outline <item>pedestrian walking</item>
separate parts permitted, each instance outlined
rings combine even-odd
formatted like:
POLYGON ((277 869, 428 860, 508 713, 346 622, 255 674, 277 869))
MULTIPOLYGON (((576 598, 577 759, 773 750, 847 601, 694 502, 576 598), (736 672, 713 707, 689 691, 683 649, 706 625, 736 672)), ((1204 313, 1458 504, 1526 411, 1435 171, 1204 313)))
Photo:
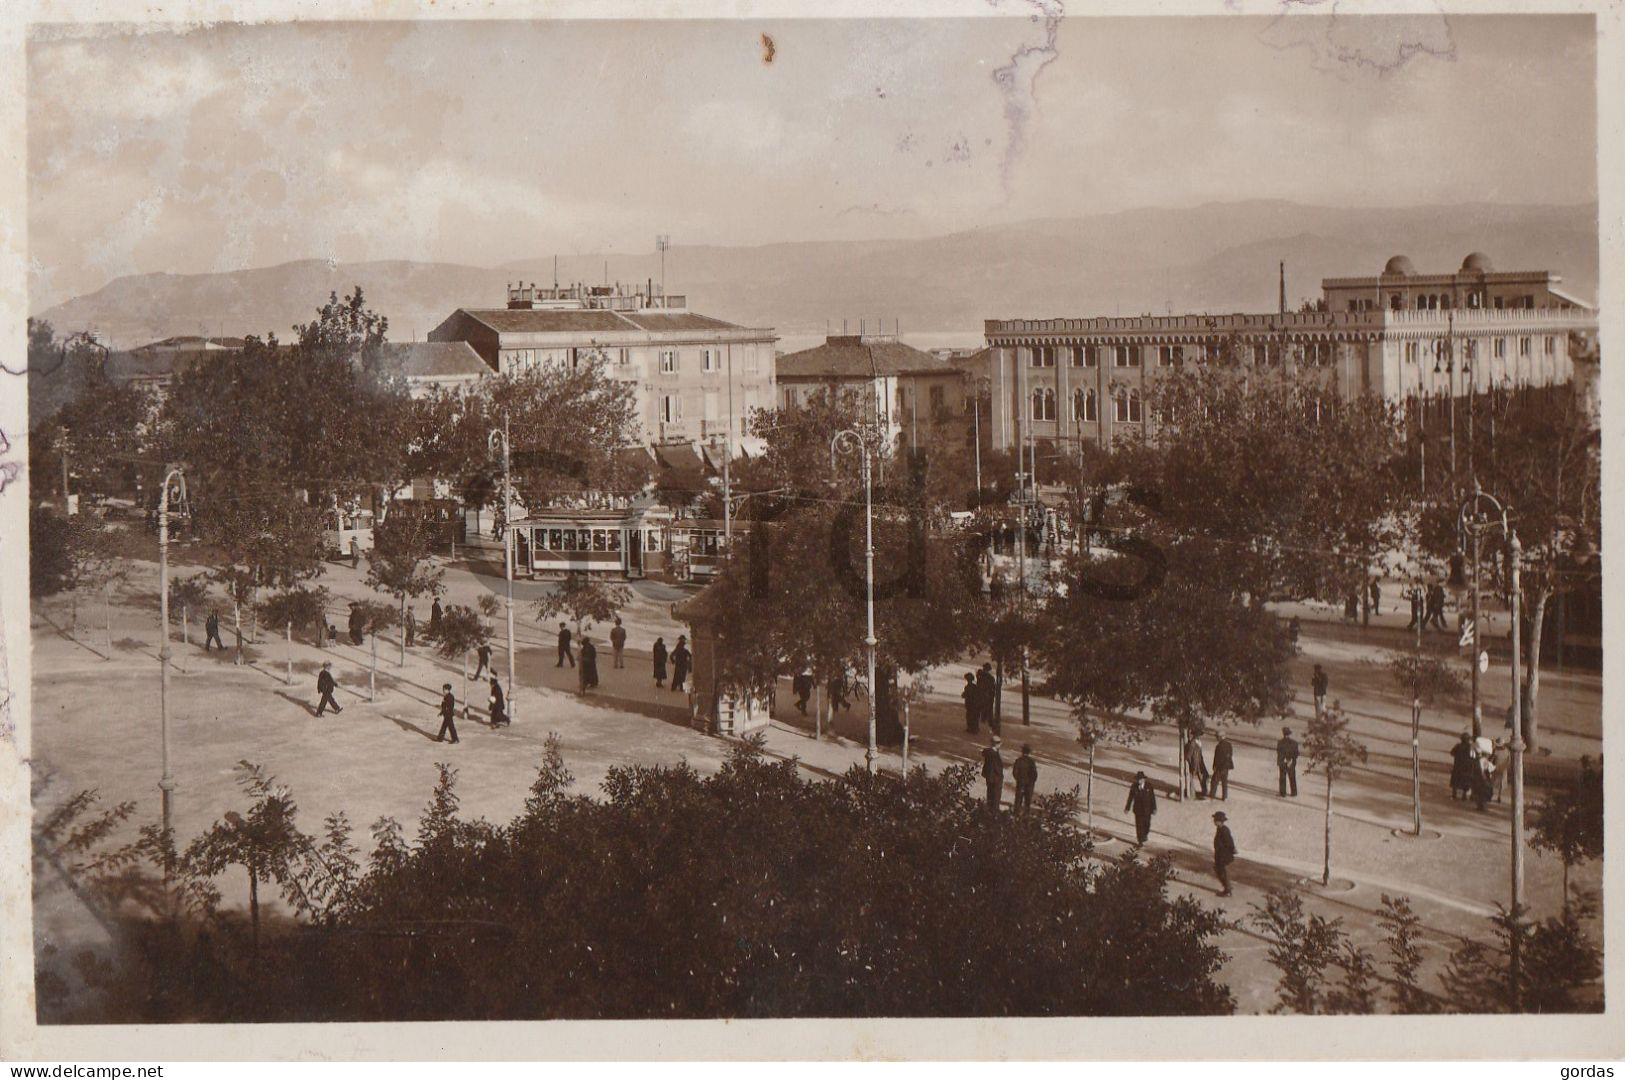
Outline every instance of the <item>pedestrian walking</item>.
POLYGON ((1453 800, 1468 798, 1471 794, 1476 765, 1475 754, 1470 733, 1464 730, 1451 750, 1452 766, 1450 782, 1453 800))
POLYGON ((567 659, 573 669, 576 665, 575 657, 571 647, 572 639, 572 634, 566 623, 560 622, 557 637, 557 656, 556 667, 561 668, 567 659))
POLYGON ((407 607, 404 623, 404 645, 409 648, 414 647, 417 627, 414 608, 407 607))
POLYGON ((364 644, 365 624, 364 614, 357 602, 351 602, 348 619, 348 631, 351 644, 358 646, 364 644))
POLYGON ((221 651, 226 651, 220 636, 219 617, 218 612, 211 609, 205 622, 206 635, 205 652, 210 651, 211 644, 218 645, 221 651))
POLYGON ((1015 783, 1015 812, 1020 813, 1030 810, 1038 772, 1036 762, 1033 758, 1031 744, 1023 744, 1021 754, 1012 765, 1012 776, 1015 783))
POLYGON ((966 732, 974 734, 979 733, 982 691, 977 684, 975 673, 967 672, 965 676, 965 685, 961 695, 964 705, 966 732))
POLYGON ((1315 714, 1318 719, 1324 712, 1326 696, 1329 688, 1329 677, 1321 665, 1317 663, 1314 667, 1311 682, 1315 714))
POLYGON ((320 697, 316 713, 318 717, 323 715, 327 707, 331 706, 335 713, 341 713, 342 709, 335 700, 336 682, 331 672, 331 662, 324 662, 317 678, 317 689, 320 697))
POLYGON ((1228 872, 1228 867, 1235 859, 1237 852, 1235 842, 1227 824, 1227 815, 1221 811, 1212 815, 1215 824, 1214 847, 1214 872, 1221 886, 1218 896, 1227 897, 1232 895, 1228 872))
POLYGON ((446 735, 450 733, 450 742, 454 744, 459 742, 454 720, 456 708, 456 700, 450 683, 444 683, 443 688, 443 695, 440 705, 440 714, 442 718, 442 724, 436 737, 437 742, 444 741, 446 735))
POLYGON ((358 569, 361 553, 361 547, 357 538, 352 538, 350 548, 351 563, 353 569, 358 569))
POLYGON ((1374 579, 1370 583, 1369 590, 1371 613, 1374 615, 1380 615, 1381 588, 1378 580, 1374 579))
POLYGON ((583 691, 595 689, 599 685, 596 661, 596 649, 590 638, 584 636, 581 641, 580 654, 581 663, 580 668, 581 683, 583 691))
POLYGON ((477 669, 472 678, 478 679, 486 672, 491 670, 490 663, 493 651, 489 643, 483 641, 476 650, 477 662, 477 669))
POLYGON ((827 690, 831 703, 830 710, 832 715, 839 708, 850 712, 849 687, 844 670, 832 675, 828 682, 827 690))
POLYGON ((1000 738, 995 734, 983 752, 982 775, 986 783, 987 810, 991 813, 997 813, 1001 802, 1005 767, 1000 751, 1000 738))
POLYGON ((999 685, 991 664, 985 662, 977 676, 977 684, 981 691, 980 716, 994 734, 1000 734, 1001 720, 998 707, 999 685))
POLYGON ((1290 644, 1296 649, 1299 643, 1302 629, 1302 625, 1299 617, 1295 615, 1289 620, 1288 628, 1290 644))
POLYGON ((489 715, 492 728, 511 724, 505 708, 505 697, 497 676, 493 674, 490 678, 489 715))
POLYGON ((613 668, 618 669, 624 668, 624 651, 626 639, 626 633, 620 617, 616 615, 609 637, 612 649, 613 659, 613 668))
POLYGON ((1143 846, 1148 839, 1152 816, 1156 813, 1157 805, 1155 793, 1145 773, 1140 770, 1130 786, 1124 812, 1132 812, 1135 821, 1136 835, 1136 844, 1143 846))
POLYGON ((814 690, 814 679, 810 671, 802 668, 794 677, 792 681, 793 690, 796 696, 796 706, 801 715, 806 715, 808 703, 814 690))
POLYGON ((1433 626, 1442 631, 1447 629, 1444 613, 1446 594, 1444 586, 1437 582, 1428 587, 1427 598, 1427 610, 1423 623, 1424 628, 1433 626))
POLYGON ((1510 745, 1506 739, 1495 740, 1491 762, 1492 770, 1492 796, 1496 803, 1502 803, 1506 777, 1511 758, 1510 745))
POLYGON ((1199 736, 1193 732, 1186 742, 1184 756, 1188 773, 1198 784, 1195 798, 1202 799, 1208 797, 1209 793, 1210 778, 1199 736))
POLYGON ((1228 776, 1234 767, 1233 754, 1233 743, 1221 732, 1215 745, 1212 762, 1212 777, 1209 791, 1211 796, 1228 801, 1228 776))
POLYGON ((1360 600, 1359 591, 1355 590, 1348 593, 1345 600, 1344 611, 1344 618, 1352 622, 1358 622, 1359 616, 1360 600))
POLYGON ((652 649, 652 659, 655 684, 657 688, 663 688, 667 677, 667 667, 668 651, 662 637, 657 637, 652 649))
POLYGON ((1297 797, 1298 793, 1296 766, 1299 754, 1299 745, 1292 737, 1292 733, 1290 727, 1284 727, 1282 737, 1277 744, 1277 759, 1279 775, 1278 795, 1285 798, 1289 792, 1292 797, 1297 797))
POLYGON ((1420 585, 1413 582, 1406 594, 1410 608, 1410 619, 1406 627, 1407 631, 1417 629, 1424 616, 1424 596, 1420 585))
POLYGON ((685 691, 685 682, 691 669, 692 661, 692 655, 686 643, 686 636, 680 635, 671 655, 672 666, 672 690, 677 691, 685 691))
POLYGON ((428 637, 437 639, 441 629, 443 613, 442 604, 437 596, 432 604, 428 629, 428 637))

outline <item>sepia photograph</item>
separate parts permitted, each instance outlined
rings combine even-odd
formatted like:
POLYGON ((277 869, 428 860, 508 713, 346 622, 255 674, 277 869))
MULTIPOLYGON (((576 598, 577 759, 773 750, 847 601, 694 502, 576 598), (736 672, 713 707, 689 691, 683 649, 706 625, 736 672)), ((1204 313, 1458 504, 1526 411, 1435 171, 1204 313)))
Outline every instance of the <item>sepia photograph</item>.
MULTIPOLYGON (((1091 1057, 1085 1042, 959 1042, 966 1021, 1219 1018, 1199 1031, 1256 1033, 1233 1051, 1118 1029, 1115 1056, 1318 1057, 1336 1044, 1267 1035, 1288 1018, 1339 1018, 1338 1037, 1379 1057, 1525 1057, 1561 1033, 1610 1055, 1605 946, 1603 286, 1618 279, 1618 162, 1606 167, 1622 22, 1617 8, 1247 3, 1080 12, 1059 0, 954 3, 932 10, 409 4, 287 10, 36 3, 11 14, 9 325, 0 414, 7 830, 7 1058, 87 1039, 295 1024, 287 1043, 169 1043, 159 1058, 293 1057, 338 1025, 374 1025, 331 1057, 492 1057, 509 1027, 448 1027, 456 1052, 418 1041, 422 1022, 538 1022, 511 1056, 545 1057, 567 1021, 801 1021, 842 1022, 941 1021, 943 1035, 800 1050, 755 1027, 755 1057, 1091 1057)), ((578 1056, 666 1056, 680 1051, 602 1041, 578 1056)))

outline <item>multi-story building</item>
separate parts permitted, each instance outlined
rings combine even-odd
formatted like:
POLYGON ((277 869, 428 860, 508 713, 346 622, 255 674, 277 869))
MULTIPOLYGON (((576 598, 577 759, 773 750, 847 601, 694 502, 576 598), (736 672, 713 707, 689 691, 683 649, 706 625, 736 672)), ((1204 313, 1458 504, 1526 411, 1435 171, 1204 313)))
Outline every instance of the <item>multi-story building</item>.
POLYGON ((721 442, 730 431, 736 439, 745 432, 751 411, 774 403, 776 335, 769 329, 747 328, 687 310, 686 297, 613 286, 546 288, 510 285, 505 309, 459 308, 428 335, 430 342, 466 342, 493 372, 512 373, 553 365, 575 365, 593 356, 604 361, 608 376, 632 385, 639 420, 647 443, 721 442))
POLYGON ((1105 441, 1149 423, 1147 402, 1157 379, 1188 364, 1228 357, 1256 367, 1314 373, 1339 395, 1377 394, 1396 401, 1418 396, 1459 396, 1501 388, 1553 385, 1573 379, 1569 335, 1596 332, 1597 311, 1554 287, 1560 279, 1547 272, 1493 273, 1486 257, 1474 253, 1455 275, 1416 275, 1406 257, 1395 256, 1378 277, 1324 279, 1322 310, 1291 313, 987 320, 983 368, 992 403, 986 422, 993 448, 1006 449, 1028 440, 1063 445, 1105 441))
POLYGON ((895 335, 843 334, 828 336, 822 345, 780 357, 777 363, 778 399, 782 408, 803 404, 819 391, 829 389, 855 394, 872 412, 890 444, 899 448, 931 444, 945 438, 963 439, 968 420, 967 392, 964 374, 947 359, 903 344, 895 335))

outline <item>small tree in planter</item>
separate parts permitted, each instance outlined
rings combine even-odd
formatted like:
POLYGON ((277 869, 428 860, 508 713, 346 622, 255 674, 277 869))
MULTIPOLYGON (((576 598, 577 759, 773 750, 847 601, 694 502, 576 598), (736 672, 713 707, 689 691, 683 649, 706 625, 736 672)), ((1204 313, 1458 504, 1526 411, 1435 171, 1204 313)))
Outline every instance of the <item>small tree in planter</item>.
POLYGON ((463 709, 464 717, 468 715, 467 691, 468 677, 468 654, 487 642, 490 635, 478 612, 473 608, 463 605, 450 605, 443 610, 440 631, 434 644, 437 654, 447 660, 460 660, 462 668, 463 709))
POLYGON ((375 601, 362 601, 357 604, 355 609, 360 618, 362 627, 371 639, 371 664, 369 672, 369 702, 376 700, 376 683, 378 644, 378 633, 400 624, 401 618, 397 611, 392 605, 375 601))
POLYGON ((1324 887, 1330 884, 1330 852, 1333 792, 1334 782, 1354 763, 1367 761, 1367 747, 1347 734, 1349 720, 1339 701, 1335 701, 1319 717, 1310 719, 1304 750, 1309 763, 1307 771, 1324 773, 1326 780, 1323 868, 1321 883, 1324 887))
POLYGON ((1079 731, 1078 740, 1085 747, 1087 758, 1086 791, 1085 800, 1087 833, 1093 837, 1093 788, 1095 777, 1096 749, 1102 742, 1130 747, 1144 740, 1146 734, 1144 728, 1117 715, 1098 712, 1091 714, 1080 705, 1074 709, 1079 731))
POLYGON ((323 587, 299 585, 287 587, 271 595, 257 607, 258 614, 267 625, 284 625, 287 645, 287 684, 292 685, 291 656, 292 628, 297 625, 313 633, 318 643, 325 637, 326 612, 331 593, 323 587))
POLYGON ((1589 757, 1581 757, 1582 772, 1577 781, 1551 792, 1535 809, 1531 826, 1530 844, 1536 850, 1557 854, 1563 866, 1563 904, 1566 917, 1570 907, 1570 868, 1603 855, 1604 814, 1603 809, 1603 773, 1594 767, 1589 757))
POLYGON ((257 579, 252 569, 233 564, 222 567, 211 575, 212 579, 222 585, 233 605, 233 616, 236 647, 235 663, 241 665, 245 660, 244 651, 243 608, 251 604, 257 587, 257 579))
POLYGON ((1411 744, 1413 812, 1413 835, 1421 836, 1421 795, 1420 738, 1422 707, 1459 695, 1465 680, 1454 666, 1437 656, 1391 653, 1382 664, 1398 687, 1411 693, 1411 744))
POLYGON ((910 716, 912 704, 922 704, 928 697, 931 690, 929 671, 921 671, 913 674, 909 682, 898 687, 898 698, 902 706, 903 717, 902 767, 905 775, 908 769, 910 746, 910 716))
MULTIPOLYGON (((398 619, 404 625, 408 598, 436 596, 444 591, 443 570, 429 565, 433 537, 431 524, 421 519, 397 516, 379 524, 375 530, 375 544, 368 561, 367 584, 375 590, 394 596, 399 604, 398 619)), ((402 633, 398 665, 405 666, 405 637, 402 633)))
MULTIPOLYGON (((594 578, 584 571, 571 571, 558 588, 537 601, 534 608, 535 616, 541 623, 562 615, 573 621, 575 637, 579 641, 584 625, 609 622, 633 598, 628 586, 594 578)), ((579 688, 582 669, 577 666, 579 688)))

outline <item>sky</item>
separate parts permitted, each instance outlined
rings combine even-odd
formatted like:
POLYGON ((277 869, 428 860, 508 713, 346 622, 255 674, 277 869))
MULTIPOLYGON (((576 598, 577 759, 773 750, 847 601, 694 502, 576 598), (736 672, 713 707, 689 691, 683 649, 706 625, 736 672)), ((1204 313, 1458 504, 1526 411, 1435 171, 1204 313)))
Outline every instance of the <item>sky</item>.
POLYGON ((1593 20, 1574 16, 1091 18, 1057 15, 1060 0, 1029 0, 1031 17, 883 20, 324 23, 87 33, 82 27, 34 26, 27 51, 30 308, 36 311, 130 273, 202 273, 307 259, 407 259, 487 266, 553 254, 648 253, 661 232, 676 246, 932 235, 1001 222, 1273 197, 1330 206, 1428 205, 1451 202, 1582 203, 1597 198, 1595 56, 1593 20))

